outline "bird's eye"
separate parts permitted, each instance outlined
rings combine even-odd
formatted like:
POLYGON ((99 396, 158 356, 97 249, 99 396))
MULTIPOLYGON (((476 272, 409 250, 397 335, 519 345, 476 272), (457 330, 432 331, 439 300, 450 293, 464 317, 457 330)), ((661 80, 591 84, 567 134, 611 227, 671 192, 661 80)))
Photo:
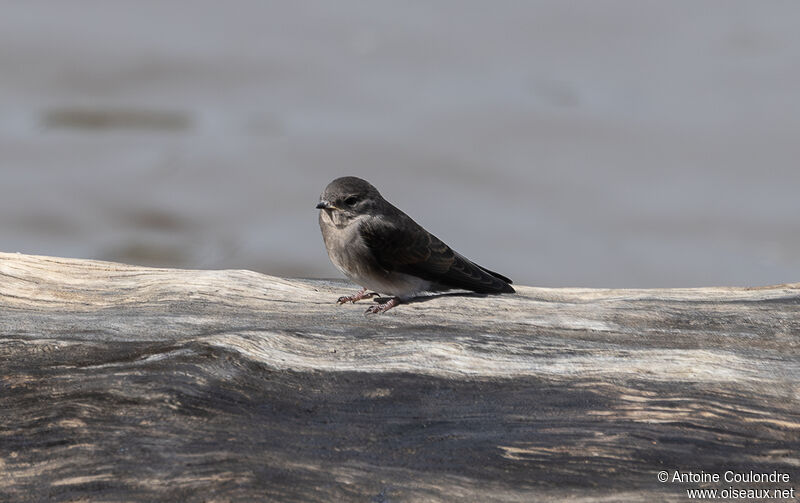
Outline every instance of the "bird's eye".
POLYGON ((358 200, 359 199, 355 196, 348 196, 344 201, 346 205, 351 206, 355 204, 358 200))

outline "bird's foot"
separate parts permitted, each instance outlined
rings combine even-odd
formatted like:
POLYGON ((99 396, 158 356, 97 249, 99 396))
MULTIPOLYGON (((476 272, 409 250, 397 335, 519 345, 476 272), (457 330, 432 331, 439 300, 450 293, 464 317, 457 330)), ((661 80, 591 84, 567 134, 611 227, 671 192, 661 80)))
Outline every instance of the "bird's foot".
POLYGON ((396 297, 390 299, 386 302, 371 306, 365 311, 365 314, 376 314, 385 313, 385 312, 401 303, 400 299, 396 297))
POLYGON ((356 293, 352 295, 339 297, 337 301, 338 304, 343 304, 349 302, 353 303, 364 298, 370 298, 376 294, 374 293, 367 293, 367 289, 363 287, 363 289, 356 293))

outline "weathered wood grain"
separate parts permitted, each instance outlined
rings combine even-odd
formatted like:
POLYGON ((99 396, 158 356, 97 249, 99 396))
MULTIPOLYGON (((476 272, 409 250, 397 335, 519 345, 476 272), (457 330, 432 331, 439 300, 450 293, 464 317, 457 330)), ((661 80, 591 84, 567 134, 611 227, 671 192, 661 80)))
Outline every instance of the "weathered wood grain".
POLYGON ((790 472, 793 486, 800 489, 800 283, 761 288, 718 288, 651 290, 546 289, 520 286, 513 296, 444 295, 405 305, 380 316, 363 316, 366 303, 336 307, 333 300, 355 287, 339 282, 277 278, 246 271, 193 271, 144 268, 103 262, 0 253, 0 501, 530 501, 535 500, 686 501, 685 485, 658 483, 658 470, 790 472))

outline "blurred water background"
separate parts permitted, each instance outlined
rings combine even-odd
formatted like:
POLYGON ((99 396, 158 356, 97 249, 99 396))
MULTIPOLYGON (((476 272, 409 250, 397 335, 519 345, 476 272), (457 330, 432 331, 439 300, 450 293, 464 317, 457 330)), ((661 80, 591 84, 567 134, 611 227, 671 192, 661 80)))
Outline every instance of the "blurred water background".
POLYGON ((191 268, 245 268, 271 274, 304 277, 338 277, 323 248, 314 205, 327 182, 340 175, 358 175, 374 183, 386 197, 463 254, 524 284, 550 286, 637 287, 768 284, 800 280, 800 31, 800 3, 793 1, 446 1, 430 2, 320 1, 306 2, 147 0, 1 1, 0 11, 0 250, 191 268))

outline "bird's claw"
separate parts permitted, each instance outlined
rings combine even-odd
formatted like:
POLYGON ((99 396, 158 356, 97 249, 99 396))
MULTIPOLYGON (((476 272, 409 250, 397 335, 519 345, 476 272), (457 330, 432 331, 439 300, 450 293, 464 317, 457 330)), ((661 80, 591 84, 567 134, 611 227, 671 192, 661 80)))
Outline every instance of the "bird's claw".
POLYGON ((390 309, 394 307, 400 303, 399 299, 393 298, 386 302, 370 306, 365 312, 364 314, 379 314, 384 313, 390 309))
POLYGON ((344 304, 348 302, 353 303, 357 302, 359 300, 366 298, 371 298, 375 293, 367 293, 367 289, 365 288, 352 295, 348 296, 342 296, 337 299, 337 304, 344 304))

